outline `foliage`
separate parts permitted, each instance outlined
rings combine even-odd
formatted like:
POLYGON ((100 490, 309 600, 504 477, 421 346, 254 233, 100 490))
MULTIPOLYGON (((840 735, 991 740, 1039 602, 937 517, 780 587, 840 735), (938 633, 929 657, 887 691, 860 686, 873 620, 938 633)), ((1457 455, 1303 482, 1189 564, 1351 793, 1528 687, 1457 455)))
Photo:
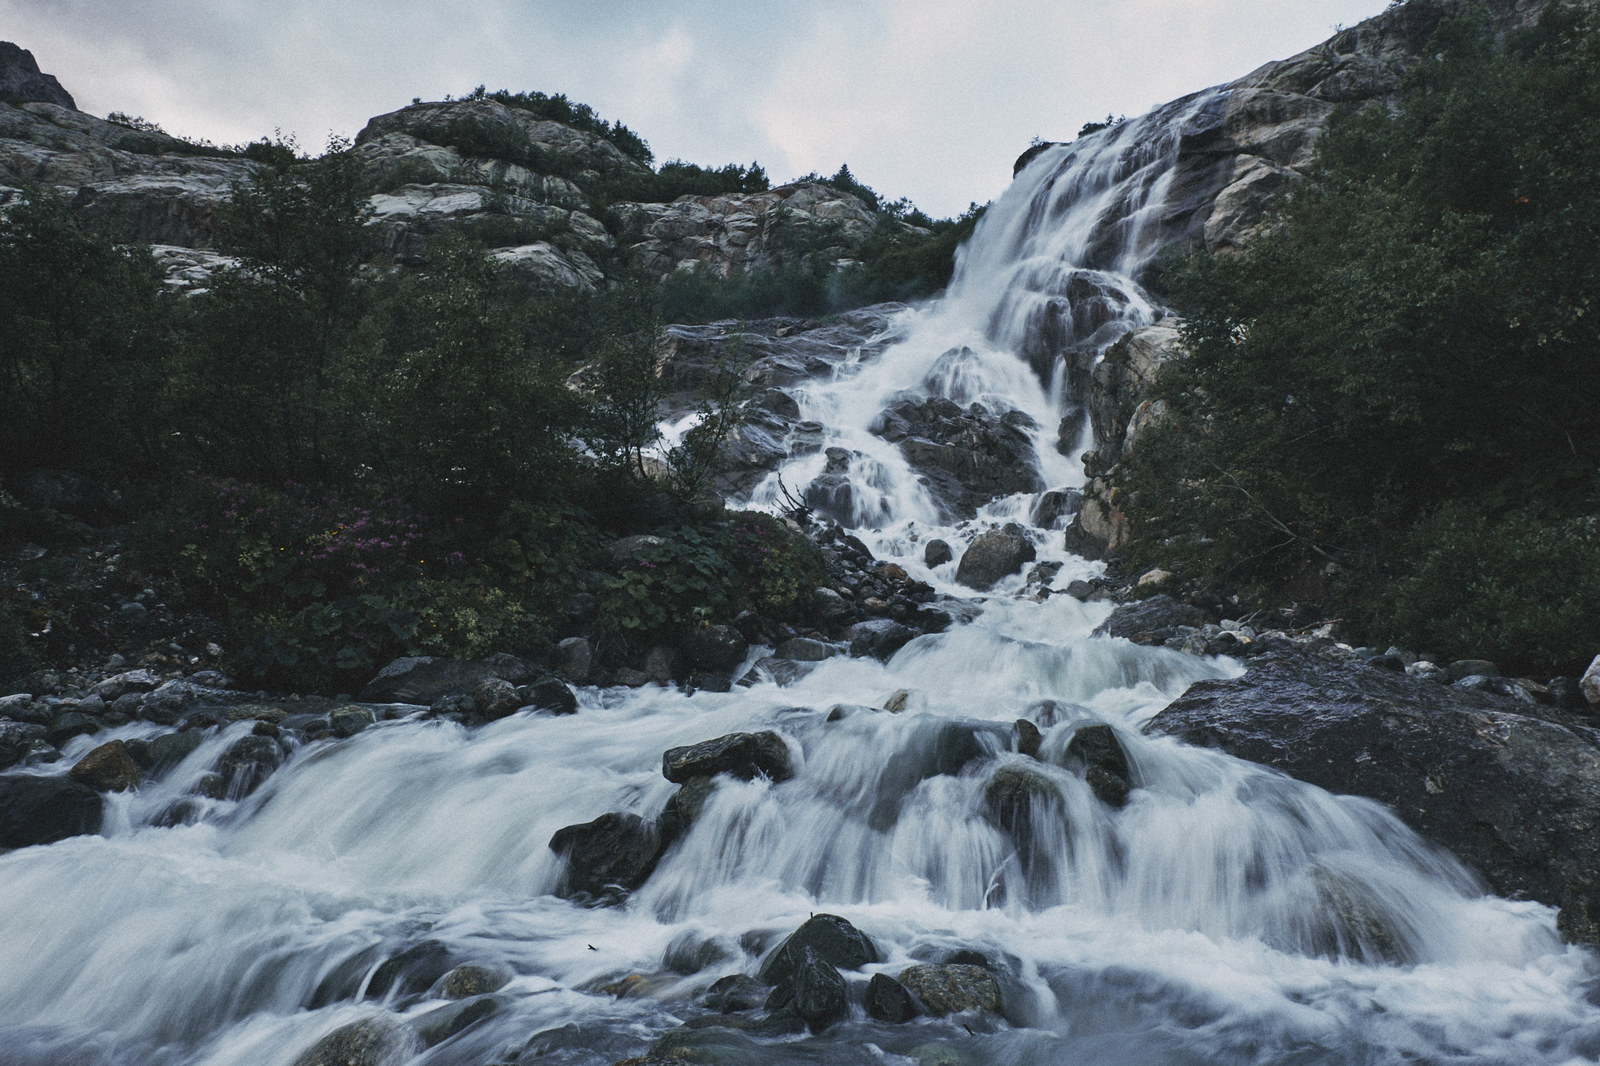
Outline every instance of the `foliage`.
POLYGON ((662 532, 659 543, 631 547, 624 556, 609 561, 614 575, 607 578, 600 593, 598 628, 602 636, 615 640, 659 633, 669 627, 724 617, 731 613, 729 592, 736 578, 727 558, 725 536, 718 530, 687 526, 662 532))
POLYGON ((1090 121, 1085 123, 1078 132, 1077 136, 1081 138, 1090 134, 1115 127, 1126 121, 1125 116, 1114 116, 1109 113, 1104 121, 1090 121))
POLYGON ((120 247, 79 229, 64 198, 50 190, 29 189, 0 219, 0 346, 0 477, 12 477, 29 467, 59 467, 102 472, 127 471, 148 462, 155 443, 138 405, 160 379, 159 363, 165 332, 159 274, 147 249, 120 247))
POLYGON ((535 91, 513 93, 504 89, 490 93, 480 85, 464 99, 492 99, 506 106, 529 112, 540 118, 561 123, 607 139, 627 155, 649 168, 653 161, 653 154, 645 141, 620 122, 606 122, 588 105, 571 101, 563 94, 550 95, 535 91))
POLYGON ((731 516, 732 561, 742 581, 742 604, 760 613, 780 617, 803 613, 809 608, 813 590, 827 583, 827 572, 821 553, 812 542, 789 529, 782 520, 760 512, 746 511, 731 516))
MULTIPOLYGON (((1316 168, 1289 202, 1279 227, 1238 260, 1198 257, 1175 270, 1174 295, 1186 313, 1189 356, 1171 368, 1161 387, 1175 417, 1144 439, 1130 481, 1143 554, 1180 558, 1189 569, 1236 582, 1288 585, 1333 563, 1358 576, 1336 593, 1344 610, 1381 619, 1381 594, 1362 592, 1398 580, 1414 603, 1452 596, 1470 614, 1468 585, 1422 593, 1416 582, 1443 581, 1445 572, 1425 549, 1424 519, 1456 501, 1476 500, 1484 526, 1450 528, 1479 550, 1532 520, 1560 523, 1579 512, 1600 457, 1600 426, 1587 399, 1600 390, 1600 262, 1592 252, 1600 220, 1600 132, 1590 118, 1600 106, 1600 39, 1593 12, 1550 7, 1539 24, 1496 51, 1482 16, 1446 20, 1394 115, 1378 107, 1336 117, 1320 139, 1316 168)), ((1568 659, 1600 639, 1593 630, 1567 633, 1562 653, 1547 645, 1538 653, 1568 659)), ((1506 655, 1534 654, 1523 637, 1505 637, 1506 655)), ((1484 654, 1501 645, 1483 632, 1483 645, 1442 650, 1484 654)), ((1528 598, 1548 592, 1531 573, 1522 587, 1528 598)))

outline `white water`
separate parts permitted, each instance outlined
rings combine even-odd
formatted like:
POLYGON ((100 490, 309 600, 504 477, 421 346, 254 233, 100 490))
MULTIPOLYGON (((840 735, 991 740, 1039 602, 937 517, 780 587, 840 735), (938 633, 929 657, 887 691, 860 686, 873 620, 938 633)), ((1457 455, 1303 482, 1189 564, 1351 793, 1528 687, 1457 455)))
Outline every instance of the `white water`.
MULTIPOLYGON (((1592 1061, 1600 1042, 1594 957, 1560 944, 1548 908, 1485 897, 1467 874, 1374 804, 1331 795, 1219 754, 1141 736, 1139 726, 1195 679, 1236 674, 1241 667, 1087 636, 1109 608, 1064 597, 1013 598, 1022 576, 1001 584, 975 622, 914 641, 888 663, 835 658, 793 684, 686 696, 668 689, 582 690, 576 716, 516 716, 474 731, 421 719, 385 722, 349 740, 305 746, 249 800, 211 803, 199 824, 164 829, 151 824, 246 726, 217 735, 160 784, 114 798, 105 834, 0 855, 0 1064, 290 1064, 320 1035, 386 1008, 415 1019, 440 1003, 319 996, 318 987, 359 986, 385 957, 430 938, 457 957, 514 973, 495 1017, 415 1058, 416 1063, 610 1063, 642 1052, 654 1037, 706 1012, 694 1000, 718 976, 757 969, 760 953, 816 911, 843 914, 877 941, 886 973, 957 948, 977 949, 1004 970, 1005 1019, 974 1017, 889 1027, 856 1016, 821 1036, 736 1044, 735 1062, 1101 1064, 1566 1064, 1592 1061), (546 843, 557 829, 615 810, 655 816, 675 789, 659 772, 666 747, 767 727, 786 736, 799 772, 787 783, 723 781, 690 833, 624 907, 585 908, 551 896, 561 871, 546 843), (1101 721, 1117 729, 1140 785, 1122 811, 1103 806, 1063 758, 1074 730, 1101 721), (1026 855, 982 816, 984 786, 997 767, 1026 762, 1051 778, 1062 800, 1035 808, 1026 855), (1046 732, 1039 764, 1010 752, 1011 722, 1031 716, 1046 732), (643 995, 619 999, 594 989, 637 973, 643 995), (669 964, 709 944, 699 973, 679 973, 669 964), (910 694, 902 714, 870 711, 901 689, 910 694)), ((897 322, 897 343, 802 391, 801 407, 851 453, 858 533, 882 556, 951 593, 953 563, 929 571, 920 548, 933 535, 960 547, 985 526, 1030 514, 1030 498, 1000 499, 969 523, 950 524, 896 449, 869 432, 885 403, 910 393, 1027 412, 1038 425, 1039 472, 1048 488, 1081 484, 1081 472, 1047 440, 1070 398, 1058 373, 1038 374, 1029 344, 1099 343, 1160 313, 1129 279, 1155 249, 1165 154, 1197 99, 1039 157, 982 222, 946 300, 897 322)), ((1061 551, 1059 534, 1035 530, 1042 558, 1063 562, 1057 586, 1095 567, 1061 551)), ((823 463, 811 455, 784 468, 784 483, 801 490, 823 463)))

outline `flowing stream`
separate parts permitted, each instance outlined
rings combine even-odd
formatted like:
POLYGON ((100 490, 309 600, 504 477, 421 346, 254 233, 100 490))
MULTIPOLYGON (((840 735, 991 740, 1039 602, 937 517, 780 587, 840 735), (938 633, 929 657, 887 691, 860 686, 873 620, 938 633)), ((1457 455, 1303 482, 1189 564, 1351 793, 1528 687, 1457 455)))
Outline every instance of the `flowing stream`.
MULTIPOLYGON (((1549 908, 1485 896, 1473 877, 1372 802, 1333 796, 1242 761, 1140 734, 1141 725, 1195 680, 1239 674, 1242 666, 1089 635, 1111 608, 1061 595, 1024 598, 1020 573, 981 597, 954 583, 955 562, 924 566, 923 545, 938 536, 959 550, 982 530, 1013 520, 1026 526, 1058 589, 1097 566, 1062 550, 1060 532, 1028 526, 1037 493, 999 498, 961 520, 873 428, 886 405, 909 395, 1026 414, 1043 486, 1081 486, 1083 472, 1054 436, 1079 399, 1040 348, 1096 348, 1163 313, 1132 279, 1156 252, 1171 160, 1185 122, 1219 101, 1206 93, 1037 156, 981 222, 944 300, 899 317, 889 346, 795 391, 802 413, 850 455, 851 527, 878 557, 973 605, 950 632, 917 638, 886 663, 837 656, 794 681, 687 695, 664 687, 579 689, 580 712, 561 718, 523 713, 474 730, 418 717, 383 722, 347 740, 306 744, 249 799, 211 802, 193 825, 155 824, 251 723, 223 728, 159 783, 111 797, 105 833, 0 855, 0 1062, 9 1066, 290 1066, 322 1035, 380 1012, 417 1022, 443 1006, 430 996, 369 995, 381 961, 417 944, 512 975, 489 1017, 431 1048, 413 1047, 392 1062, 609 1064, 639 1054, 669 1030, 686 1061, 722 1063, 1093 1064, 1549 1064, 1592 1062, 1600 1041, 1594 956, 1560 944, 1549 908), (706 1024, 699 997, 718 977, 757 971, 763 951, 819 912, 842 915, 871 936, 884 958, 847 979, 979 951, 1000 975, 1003 1010, 889 1025, 854 1014, 819 1035, 755 1036, 706 1024), (787 782, 721 780, 694 826, 623 906, 584 907, 552 895, 563 870, 547 844, 555 830, 616 810, 656 817, 675 789, 660 773, 665 748, 766 728, 785 737, 798 772, 787 782), (1100 722, 1116 730, 1137 786, 1121 810, 1100 802, 1066 752, 1075 731, 1100 722), (1014 836, 983 817, 985 785, 1006 766, 1025 766, 1055 789, 1014 836), (1014 752, 1011 723, 1026 716, 1045 734, 1038 761, 1014 752), (903 690, 903 712, 872 711, 903 690)), ((792 458, 780 476, 798 490, 824 472, 819 453, 792 458)), ((152 732, 141 723, 72 743, 63 767, 94 743, 152 732)), ((754 492, 757 505, 777 499, 777 474, 754 492)))

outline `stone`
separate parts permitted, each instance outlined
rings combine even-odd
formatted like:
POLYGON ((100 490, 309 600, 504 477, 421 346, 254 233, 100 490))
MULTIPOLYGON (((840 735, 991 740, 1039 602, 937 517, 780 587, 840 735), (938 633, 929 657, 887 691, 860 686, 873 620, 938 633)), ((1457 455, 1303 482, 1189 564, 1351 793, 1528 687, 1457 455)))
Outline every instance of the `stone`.
MULTIPOLYGON (((890 405, 871 426, 872 433, 897 444, 902 454, 949 513, 966 519, 996 496, 1043 491, 1045 487, 1035 468, 1030 430, 1036 428, 1031 419, 1020 411, 993 412, 977 402, 964 408, 949 399, 936 397, 921 401, 908 399, 890 405)), ((961 364, 977 362, 981 357, 968 347, 949 350, 939 358, 924 380, 935 385, 942 379, 962 373, 961 364)))
POLYGON ((587 823, 562 828, 553 835, 548 846, 566 860, 567 866, 557 893, 565 897, 615 902, 643 884, 654 870, 663 852, 663 844, 658 826, 630 813, 609 813, 587 823))
POLYGON ((85 785, 65 778, 21 775, 0 777, 0 847, 17 848, 53 842, 77 835, 99 833, 103 818, 103 801, 99 793, 85 785))
POLYGON ((1178 601, 1169 595, 1161 593, 1139 601, 1120 606, 1093 631, 1093 635, 1124 638, 1140 644, 1159 644, 1176 635, 1179 626, 1201 627, 1213 621, 1212 615, 1204 609, 1178 601))
POLYGON ((769 984, 777 985, 787 982, 808 950, 825 962, 840 969, 854 970, 881 960, 878 950, 869 938, 844 918, 829 914, 816 914, 811 917, 777 947, 764 961, 758 974, 760 980, 769 984))
POLYGON ((849 653, 853 657, 869 657, 886 661, 918 635, 916 631, 901 623, 887 619, 880 618, 866 620, 851 627, 849 653))
POLYGON ((388 1066, 405 1060, 422 1049, 422 1040, 412 1028, 386 1016, 376 1016, 339 1027, 318 1040, 293 1061, 293 1066, 388 1066))
POLYGON ((234 742, 222 755, 214 769, 221 778, 222 795, 216 798, 241 799, 253 792, 283 762, 283 752, 278 742, 271 738, 252 735, 247 735, 234 742))
POLYGON ((838 654, 839 649, 835 646, 814 638, 802 637, 792 637, 778 644, 773 652, 776 658, 797 662, 819 662, 838 654))
POLYGON ((1600 945, 1600 839, 1600 749, 1591 733, 1530 715, 1538 707, 1490 693, 1443 686, 1287 649, 1256 657, 1242 679, 1199 681, 1152 720, 1146 728, 1263 764, 1333 792, 1367 797, 1388 805, 1413 830, 1447 848, 1481 875, 1495 893, 1514 898, 1531 898, 1559 908, 1558 925, 1570 939, 1600 945))
POLYGON ((529 705, 537 709, 559 715, 575 713, 578 708, 577 698, 571 688, 552 675, 544 675, 520 690, 522 699, 529 705))
POLYGON ((155 774, 176 766, 201 746, 204 740, 204 733, 196 728, 179 732, 162 734, 150 740, 147 749, 148 764, 140 764, 155 774))
POLYGON ((686 631, 680 643, 680 648, 692 665, 703 670, 730 671, 743 663, 748 651, 748 643, 738 631, 731 626, 718 624, 692 627, 686 631))
POLYGON ((386 959, 377 967, 367 985, 365 995, 369 998, 399 997, 421 993, 438 983, 454 966, 450 952, 444 943, 434 938, 419 942, 386 959))
POLYGON ((901 689, 892 694, 884 703, 881 709, 890 713, 900 713, 906 710, 910 697, 910 691, 901 689))
POLYGON ((963 552, 955 577, 957 582, 979 591, 986 591, 1003 578, 1016 573, 1027 563, 1037 558, 1035 548, 1019 525, 1009 522, 1003 528, 982 533, 963 552))
MULTIPOLYGON (((348 706, 335 709, 328 716, 329 727, 336 737, 345 738, 353 736, 375 724, 376 719, 373 711, 367 707, 348 706)), ((267 733, 263 731, 255 735, 276 736, 276 733, 267 733)), ((272 723, 257 723, 268 725, 272 723)))
POLYGON ((502 971, 479 965, 463 964, 451 970, 440 979, 438 992, 442 998, 460 1000, 495 992, 508 983, 509 977, 502 971))
POLYGON ((854 609, 840 593, 831 588, 820 586, 812 591, 812 606, 817 616, 825 625, 836 623, 848 618, 854 613, 854 609))
POLYGON ((594 649, 590 639, 583 637, 568 637, 559 642, 556 651, 556 668, 564 675, 576 684, 584 684, 590 681, 595 661, 594 649))
POLYGON ((469 693, 473 686, 496 675, 492 669, 480 663, 467 660, 431 657, 405 657, 393 661, 383 668, 358 694, 358 701, 364 703, 400 703, 432 705, 445 696, 469 693))
POLYGON ((524 703, 515 686, 502 678, 492 677, 476 683, 471 691, 477 715, 485 721, 494 721, 514 714, 524 703))
POLYGON ((1597 655, 1580 679, 1578 685, 1579 691, 1587 702, 1594 707, 1600 707, 1600 655, 1597 655))
POLYGON ((1486 660, 1467 659, 1454 661, 1444 667, 1445 676, 1451 683, 1458 682, 1469 677, 1481 677, 1496 678, 1500 676, 1500 671, 1495 664, 1486 660))
POLYGON ((763 1004, 768 994, 768 988, 746 974, 739 973, 720 978, 709 987, 701 1000, 702 1005, 709 1009, 723 1013, 736 1013, 755 1009, 763 1004))
POLYGON ((928 1014, 938 1016, 975 1010, 997 1013, 1002 1009, 999 984, 989 971, 980 966, 959 964, 918 964, 907 968, 898 975, 899 982, 919 1001, 928 1014))
POLYGON ((983 797, 983 813, 986 820, 1010 836, 1024 867, 1030 869, 1036 857, 1037 842, 1034 837, 1033 827, 1036 815, 1047 810, 1060 811, 1063 805, 1059 788, 1037 764, 1010 763, 1000 766, 991 776, 985 787, 983 797))
POLYGON ((846 985, 838 970, 821 956, 814 947, 807 946, 800 949, 789 978, 792 995, 791 1005, 812 1032, 821 1032, 848 1015, 848 1003, 846 985))
POLYGON ((1065 754, 1067 766, 1083 768, 1086 781, 1099 799, 1115 809, 1124 806, 1132 786, 1130 769, 1125 752, 1112 727, 1103 723, 1080 726, 1069 741, 1065 754))
POLYGON ((44 741, 47 731, 44 726, 28 722, 0 719, 0 769, 4 769, 23 761, 27 756, 33 744, 44 741))
POLYGON ((87 715, 77 711, 68 711, 58 715, 48 727, 46 737, 50 743, 58 747, 62 746, 73 737, 92 734, 100 731, 102 724, 87 715))
POLYGON ((869 980, 865 995, 865 1007, 868 1015, 878 1020, 894 1024, 904 1023, 921 1013, 906 987, 887 974, 877 973, 869 980))
POLYGON ((146 693, 155 690, 161 683, 160 679, 149 669, 137 669, 117 674, 104 679, 96 684, 91 691, 108 702, 114 701, 120 696, 128 692, 146 693))
POLYGON ((941 539, 931 539, 924 546, 924 564, 930 568, 935 568, 952 560, 954 556, 951 546, 945 541, 941 539))
POLYGON ((709 777, 724 773, 749 781, 758 776, 766 777, 776 783, 790 779, 794 773, 789 749, 781 736, 771 730, 758 733, 735 733, 700 743, 669 749, 663 756, 663 773, 667 780, 681 784, 697 777, 709 777))
POLYGON ((668 800, 664 807, 658 823, 663 839, 670 844, 687 833, 699 816, 705 804, 716 789, 716 782, 710 776, 700 776, 688 779, 668 800))
POLYGON ((409 1021, 409 1023, 424 1047, 431 1048, 461 1033, 498 1012, 500 1008, 500 1001, 494 995, 480 995, 433 1010, 409 1021))
POLYGON ((91 750, 68 771, 68 778, 99 791, 125 791, 139 788, 141 781, 140 770, 123 740, 114 740, 91 750))
POLYGON ((1037 758, 1042 742, 1043 737, 1037 725, 1028 719, 1018 719, 1014 722, 1013 727, 1016 737, 1016 751, 1020 754, 1033 758, 1037 758))

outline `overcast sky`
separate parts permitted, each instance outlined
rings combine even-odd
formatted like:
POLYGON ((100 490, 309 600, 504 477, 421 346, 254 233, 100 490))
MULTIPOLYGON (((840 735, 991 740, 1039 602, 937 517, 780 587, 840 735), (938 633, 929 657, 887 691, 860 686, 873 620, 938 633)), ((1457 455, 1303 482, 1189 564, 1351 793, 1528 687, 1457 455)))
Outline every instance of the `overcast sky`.
POLYGON ((232 144, 281 131, 318 150, 331 133, 353 137, 369 117, 477 86, 564 93, 643 135, 661 162, 672 157, 706 165, 758 160, 778 183, 814 170, 830 175, 845 161, 860 180, 892 198, 906 195, 936 218, 994 198, 1011 178, 1011 163, 1033 138, 1070 139, 1086 121, 1142 112, 1159 103, 1242 75, 1267 61, 1287 57, 1383 10, 1387 0, 455 0, 0 0, 0 36, 30 50, 90 114, 122 111, 158 122, 170 132, 232 144))

